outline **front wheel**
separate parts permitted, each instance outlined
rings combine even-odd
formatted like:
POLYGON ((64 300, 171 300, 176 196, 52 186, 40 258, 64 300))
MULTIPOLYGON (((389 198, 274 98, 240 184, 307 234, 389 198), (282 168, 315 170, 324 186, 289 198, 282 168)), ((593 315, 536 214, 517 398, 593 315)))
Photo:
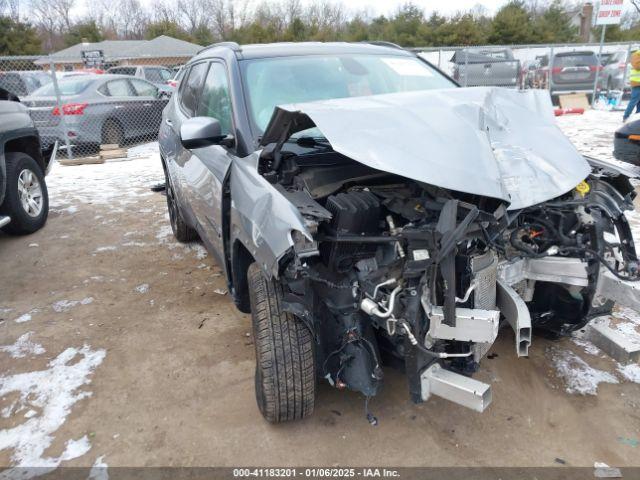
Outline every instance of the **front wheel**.
POLYGON ((31 156, 20 152, 8 152, 6 156, 6 167, 7 183, 4 201, 0 208, 0 214, 10 216, 11 222, 2 228, 4 232, 15 235, 30 234, 42 228, 47 220, 49 207, 48 194, 43 172, 40 166, 31 156))
POLYGON ((259 410, 267 421, 274 423, 301 419, 313 413, 315 398, 315 361, 312 335, 303 322, 282 310, 283 292, 282 287, 276 279, 267 279, 256 262, 249 266, 248 275, 249 291, 256 357, 255 390, 259 410))
POLYGON ((177 197, 169 174, 166 167, 164 168, 165 178, 165 187, 170 224, 175 238, 180 242, 190 242, 196 240, 198 237, 197 232, 186 223, 182 215, 177 197))

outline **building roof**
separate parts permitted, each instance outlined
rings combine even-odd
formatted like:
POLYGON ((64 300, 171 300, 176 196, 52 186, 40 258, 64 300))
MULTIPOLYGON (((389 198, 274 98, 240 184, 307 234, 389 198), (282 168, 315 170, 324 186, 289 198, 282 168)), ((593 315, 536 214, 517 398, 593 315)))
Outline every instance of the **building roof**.
POLYGON ((145 58, 174 57, 185 57, 190 58, 203 48, 200 45, 163 35, 150 40, 108 40, 91 43, 80 43, 54 53, 49 57, 42 57, 36 63, 42 64, 48 62, 50 58, 59 63, 77 63, 82 62, 82 51, 89 51, 102 50, 105 61, 145 58))

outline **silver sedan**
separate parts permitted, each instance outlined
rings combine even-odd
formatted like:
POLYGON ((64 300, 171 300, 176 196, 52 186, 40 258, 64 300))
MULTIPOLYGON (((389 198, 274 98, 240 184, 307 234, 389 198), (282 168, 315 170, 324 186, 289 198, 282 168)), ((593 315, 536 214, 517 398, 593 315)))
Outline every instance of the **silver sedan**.
POLYGON ((64 143, 68 139, 74 145, 123 144, 128 141, 136 139, 146 141, 156 138, 161 120, 162 111, 167 103, 167 96, 154 85, 142 79, 121 75, 89 75, 59 80, 58 85, 62 105, 58 105, 54 83, 45 85, 23 100, 40 134, 43 149, 49 148, 57 139, 64 143))

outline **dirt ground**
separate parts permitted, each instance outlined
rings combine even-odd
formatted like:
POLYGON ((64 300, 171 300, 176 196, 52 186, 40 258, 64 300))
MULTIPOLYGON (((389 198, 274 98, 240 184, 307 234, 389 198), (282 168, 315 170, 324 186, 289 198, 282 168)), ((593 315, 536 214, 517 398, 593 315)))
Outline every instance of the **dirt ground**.
POLYGON ((250 336, 250 318, 235 309, 216 266, 200 245, 179 245, 170 237, 164 196, 148 188, 162 178, 157 156, 145 150, 135 160, 101 165, 72 167, 57 166, 48 178, 52 207, 46 228, 28 237, 0 237, 0 427, 0 466, 198 466, 283 465, 494 466, 589 466, 598 461, 621 467, 640 465, 640 385, 620 374, 620 366, 583 342, 566 339, 556 342, 535 338, 528 358, 517 359, 512 332, 504 329, 476 377, 493 385, 493 403, 482 415, 437 398, 419 406, 410 403, 405 377, 387 368, 383 393, 369 404, 380 424, 373 428, 365 419, 363 397, 319 385, 315 415, 302 422, 272 426, 261 419, 254 397, 254 349, 250 336), (583 371, 584 377, 572 378, 569 371, 583 371))

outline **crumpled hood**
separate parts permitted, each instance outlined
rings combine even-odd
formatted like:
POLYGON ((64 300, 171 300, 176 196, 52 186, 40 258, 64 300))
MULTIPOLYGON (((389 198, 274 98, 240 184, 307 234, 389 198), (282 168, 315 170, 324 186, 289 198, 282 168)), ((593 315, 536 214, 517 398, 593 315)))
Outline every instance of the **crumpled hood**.
POLYGON ((316 125, 335 151, 370 167, 443 188, 505 200, 510 203, 509 209, 518 209, 551 199, 567 192, 588 176, 591 167, 556 126, 548 92, 535 90, 519 91, 488 87, 477 87, 400 93, 362 97, 356 97, 287 105, 277 107, 261 141, 262 145, 277 142, 286 130, 290 134, 316 125))

